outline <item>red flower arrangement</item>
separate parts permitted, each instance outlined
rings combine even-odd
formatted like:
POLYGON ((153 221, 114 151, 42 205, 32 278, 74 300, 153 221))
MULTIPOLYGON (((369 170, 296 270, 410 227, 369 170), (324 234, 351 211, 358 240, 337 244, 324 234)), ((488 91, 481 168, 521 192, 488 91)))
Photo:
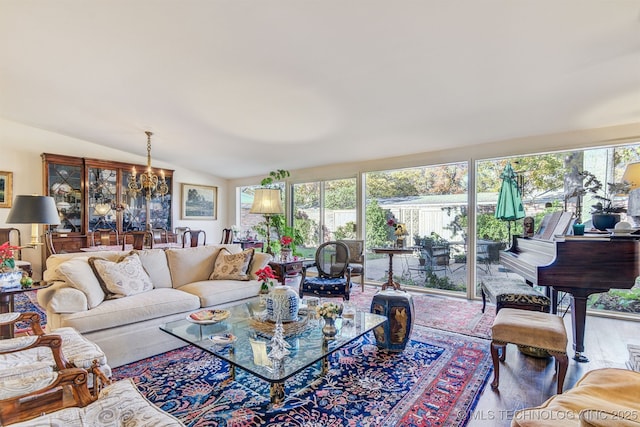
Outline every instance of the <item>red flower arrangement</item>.
POLYGON ((263 268, 257 271, 256 270, 256 275, 261 282, 262 282, 261 287, 261 292, 269 292, 269 287, 273 285, 273 281, 270 279, 275 279, 276 277, 271 267, 268 265, 263 268))
POLYGON ((292 237, 286 235, 281 237, 280 242, 282 246, 288 248, 289 246, 293 241, 292 237))
POLYGON ((0 246, 0 271, 11 271, 15 269, 14 251, 21 248, 17 246, 12 246, 8 241, 1 245, 0 246))

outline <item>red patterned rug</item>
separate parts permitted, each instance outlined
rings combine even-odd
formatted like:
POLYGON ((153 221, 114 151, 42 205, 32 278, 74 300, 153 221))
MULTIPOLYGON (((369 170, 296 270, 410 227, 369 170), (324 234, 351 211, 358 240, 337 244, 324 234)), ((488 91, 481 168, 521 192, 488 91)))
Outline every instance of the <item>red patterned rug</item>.
POLYGON ((362 426, 443 426, 452 427, 466 425, 492 369, 488 341, 481 339, 415 325, 408 347, 402 353, 389 353, 378 349, 370 333, 331 355, 331 368, 327 374, 319 377, 308 369, 286 381, 287 397, 282 405, 273 408, 269 404, 269 389, 267 383, 241 370, 236 370, 236 381, 229 380, 228 364, 195 347, 189 346, 114 369, 114 378, 119 379, 131 377, 143 394, 157 406, 179 418, 188 426, 223 426, 228 427, 271 426, 347 427, 362 426))
MULTIPOLYGON (((485 314, 481 312, 482 303, 478 301, 470 301, 465 299, 412 292, 415 311, 415 324, 481 338, 490 339, 491 335, 491 328, 495 315, 495 306, 488 304, 485 314)), ((366 285, 363 293, 359 285, 352 289, 350 299, 360 310, 369 311, 373 295, 381 288, 366 285)))

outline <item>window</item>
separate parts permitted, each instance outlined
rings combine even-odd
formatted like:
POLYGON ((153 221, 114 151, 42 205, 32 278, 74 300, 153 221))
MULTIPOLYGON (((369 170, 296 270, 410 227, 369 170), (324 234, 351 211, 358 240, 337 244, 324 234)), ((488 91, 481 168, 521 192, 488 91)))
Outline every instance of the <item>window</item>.
POLYGON ((395 280, 404 285, 466 293, 466 243, 467 229, 466 225, 468 168, 466 162, 429 166, 367 173, 365 177, 366 195, 366 246, 367 280, 386 281, 388 257, 371 253, 370 248, 394 245, 394 228, 386 224, 391 217, 397 222, 405 224, 407 231, 406 244, 415 250, 413 255, 393 256, 395 280))

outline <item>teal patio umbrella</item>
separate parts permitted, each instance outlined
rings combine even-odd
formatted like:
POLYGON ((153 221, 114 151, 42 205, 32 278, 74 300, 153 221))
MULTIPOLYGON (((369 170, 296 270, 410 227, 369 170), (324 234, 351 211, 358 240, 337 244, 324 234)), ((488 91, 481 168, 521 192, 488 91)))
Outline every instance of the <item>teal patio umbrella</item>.
POLYGON ((499 219, 503 221, 508 221, 508 233, 509 245, 511 241, 511 222, 525 217, 525 213, 520 192, 517 183, 516 174, 509 162, 505 167, 501 175, 502 183, 498 197, 495 214, 495 218, 499 219))

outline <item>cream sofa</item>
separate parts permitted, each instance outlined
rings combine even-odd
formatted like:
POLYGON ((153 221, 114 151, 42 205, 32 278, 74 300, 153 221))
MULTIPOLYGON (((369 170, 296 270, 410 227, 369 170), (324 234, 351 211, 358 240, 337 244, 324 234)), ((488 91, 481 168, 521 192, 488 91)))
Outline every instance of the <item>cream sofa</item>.
POLYGON ((223 248, 234 254, 242 251, 239 245, 217 245, 190 248, 148 249, 134 252, 138 254, 142 266, 151 279, 153 289, 115 299, 105 299, 105 293, 89 263, 89 257, 117 261, 131 252, 119 251, 59 254, 53 255, 47 259, 43 280, 55 282, 52 286, 38 291, 38 302, 47 312, 47 331, 63 327, 72 327, 99 346, 104 352, 110 365, 114 367, 129 363, 183 346, 184 342, 160 330, 160 325, 166 322, 183 319, 190 313, 200 309, 213 307, 220 308, 256 297, 261 287, 254 273, 266 265, 272 257, 268 254, 255 252, 247 271, 250 280, 209 280, 216 260, 223 248))

